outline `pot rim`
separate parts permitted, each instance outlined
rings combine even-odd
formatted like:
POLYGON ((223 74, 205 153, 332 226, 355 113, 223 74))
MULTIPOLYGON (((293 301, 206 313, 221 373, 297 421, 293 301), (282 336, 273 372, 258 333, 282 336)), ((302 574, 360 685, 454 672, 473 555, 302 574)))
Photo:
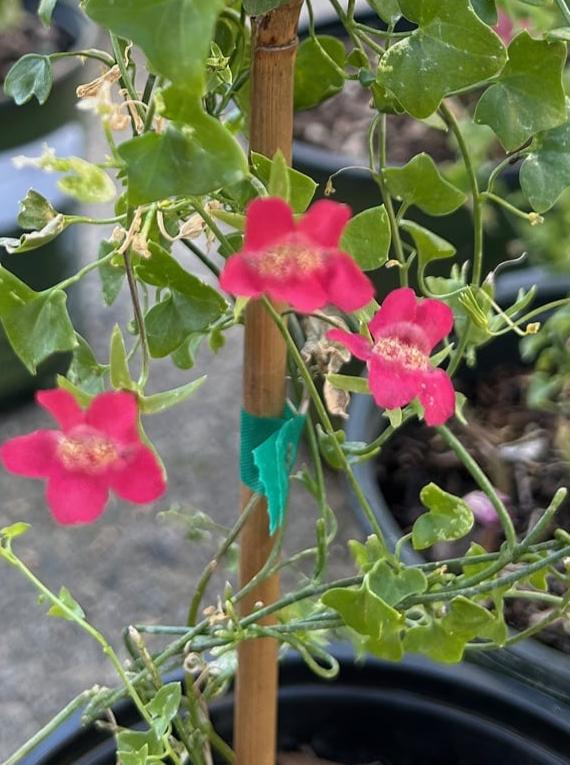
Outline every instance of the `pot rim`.
MULTIPOLYGON (((335 644, 331 651, 341 666, 340 677, 332 681, 324 680, 313 674, 299 655, 289 651, 280 662, 280 699, 289 700, 299 694, 323 692, 323 702, 335 696, 356 694, 370 697, 394 693, 426 706, 430 704, 443 715, 447 712, 450 716, 467 715, 490 728, 498 726, 515 735, 523 735, 544 752, 553 755, 552 762, 568 763, 567 759, 557 759, 565 753, 565 743, 570 737, 570 707, 562 706, 547 696, 499 674, 465 664, 450 666, 439 665, 420 657, 408 657, 399 663, 389 663, 368 655, 363 662, 357 662, 352 647, 347 644, 335 644)), ((94 734, 93 727, 83 728, 80 723, 81 715, 79 711, 59 727, 33 751, 21 760, 22 765, 56 765, 60 760, 68 765, 73 762, 73 755, 81 756, 97 746, 104 745, 108 738, 99 731, 90 746, 89 738, 94 734)), ((130 701, 123 700, 113 708, 121 724, 133 725, 138 718, 130 701)), ((212 713, 222 712, 234 703, 231 693, 212 703, 212 713)), ((182 681, 182 673, 178 671, 165 676, 165 682, 182 681)))

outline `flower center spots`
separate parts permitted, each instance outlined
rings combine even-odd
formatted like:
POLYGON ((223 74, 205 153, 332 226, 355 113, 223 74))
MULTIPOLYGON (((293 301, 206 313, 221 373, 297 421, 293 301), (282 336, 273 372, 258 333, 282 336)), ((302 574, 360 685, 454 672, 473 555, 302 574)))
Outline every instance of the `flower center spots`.
POLYGON ((66 470, 76 472, 82 472, 94 475, 104 472, 119 456, 116 446, 109 440, 99 435, 93 434, 82 434, 77 436, 63 437, 58 445, 57 455, 61 463, 66 470))
POLYGON ((255 260, 255 266, 262 277, 286 278, 294 274, 303 275, 309 274, 320 266, 322 261, 322 253, 318 250, 297 242, 284 242, 271 247, 255 260))
POLYGON ((429 365, 429 356, 416 346, 407 343, 395 337, 381 337, 375 344, 373 350, 383 359, 387 361, 396 363, 410 370, 425 370, 429 365))

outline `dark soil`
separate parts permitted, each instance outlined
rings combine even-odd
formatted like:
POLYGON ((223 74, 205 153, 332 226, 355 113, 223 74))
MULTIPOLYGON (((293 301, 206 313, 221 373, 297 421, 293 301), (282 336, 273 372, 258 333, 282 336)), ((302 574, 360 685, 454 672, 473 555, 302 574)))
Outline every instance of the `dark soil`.
POLYGON ((16 25, 4 30, 0 30, 0 83, 4 81, 6 74, 14 63, 22 56, 31 53, 49 54, 58 51, 65 51, 70 47, 71 37, 65 32, 55 26, 45 28, 34 14, 24 13, 20 22, 16 25))
MULTIPOLYGON (((570 465, 559 448, 568 438, 562 438, 564 423, 554 414, 529 410, 526 405, 526 393, 530 374, 525 369, 502 366, 481 381, 459 385, 470 401, 466 410, 468 427, 453 423, 452 428, 503 495, 518 533, 523 536, 536 521, 540 511, 548 505, 557 489, 570 483, 570 465)), ((384 448, 378 463, 378 480, 387 503, 402 529, 407 533, 416 519, 425 510, 418 499, 421 488, 432 481, 448 492, 463 497, 478 488, 460 461, 433 429, 414 424, 401 430, 384 448)), ((430 560, 437 560, 463 554, 472 541, 477 541, 490 551, 498 549, 503 540, 500 524, 482 524, 477 522, 469 538, 457 542, 439 544, 424 553, 430 560)), ((540 603, 520 600, 508 602, 506 613, 509 624, 522 630, 535 623, 545 612, 540 603)), ((539 635, 544 642, 570 654, 570 634, 560 621, 539 635)), ((566 500, 558 512, 556 525, 570 531, 570 501, 566 500)), ((551 591, 557 594, 558 581, 551 580, 551 591)))
MULTIPOLYGON (((337 155, 351 158, 361 163, 367 159, 367 133, 371 120, 375 112, 370 108, 371 93, 356 82, 348 80, 342 92, 313 109, 295 114, 294 133, 295 138, 333 152, 337 155)), ((446 133, 404 115, 391 115, 387 122, 387 158, 389 164, 404 164, 419 152, 426 151, 437 162, 455 159, 455 155, 450 147, 446 133)))

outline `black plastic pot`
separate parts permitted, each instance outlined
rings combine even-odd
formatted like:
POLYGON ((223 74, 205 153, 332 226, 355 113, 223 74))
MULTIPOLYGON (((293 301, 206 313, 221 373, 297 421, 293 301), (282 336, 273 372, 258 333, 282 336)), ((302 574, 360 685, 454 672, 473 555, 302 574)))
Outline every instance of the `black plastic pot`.
MULTIPOLYGON (((473 654, 473 659, 488 666, 526 680, 557 698, 570 703, 570 657, 534 639, 529 640, 499 652, 473 654)), ((536 306, 562 298, 570 294, 570 277, 555 276, 538 268, 532 268, 510 274, 497 281, 497 302, 506 307, 514 302, 518 289, 538 285, 536 306)), ((354 465, 354 473, 371 506, 390 548, 394 549, 396 543, 404 533, 398 524, 385 500, 378 482, 374 459, 354 465)), ((385 426, 386 420, 370 395, 355 395, 351 402, 349 419, 346 428, 347 441, 372 441, 385 426)), ((459 375, 469 378, 476 374, 484 374, 499 363, 511 360, 516 364, 521 360, 518 351, 518 337, 511 333, 499 338, 479 351, 477 368, 460 370, 459 375)), ((373 533, 371 527, 351 489, 347 487, 353 509, 365 534, 373 533)), ((403 560, 409 564, 423 562, 423 557, 409 545, 405 545, 402 550, 403 560)))
MULTIPOLYGON (((356 665, 349 650, 336 652, 341 663, 340 677, 334 682, 321 680, 310 672, 297 656, 289 656, 283 661, 280 671, 279 711, 279 747, 281 751, 297 751, 306 746, 319 757, 348 765, 375 763, 387 765, 562 765, 569 762, 570 710, 517 683, 473 667, 444 668, 420 661, 407 661, 402 664, 388 664, 372 659, 356 665)), ((77 716, 63 726, 23 761, 23 765, 115 765, 114 741, 107 734, 93 728, 81 729, 77 716)), ((233 698, 229 696, 214 704, 211 711, 213 724, 227 741, 231 741, 233 721, 233 698)), ((136 724, 137 716, 131 704, 122 704, 115 709, 118 725, 131 726, 136 724)))
MULTIPOLYGON (((19 202, 32 187, 51 201, 55 208, 64 213, 74 212, 74 207, 70 201, 57 187, 57 177, 30 167, 18 169, 13 165, 12 158, 17 155, 40 156, 46 144, 54 149, 59 156, 84 155, 86 146, 84 128, 80 122, 75 89, 79 82, 90 77, 89 69, 75 57, 55 62, 53 91, 45 105, 40 107, 35 99, 18 108, 12 100, 0 95, 0 122, 2 126, 0 142, 0 236, 16 237, 21 234, 17 221, 19 202)), ((77 264, 77 239, 74 230, 68 230, 55 241, 44 247, 26 254, 9 256, 3 250, 0 259, 3 265, 36 290, 45 289, 73 273, 77 264)), ((12 351, 4 334, 0 332, 0 363, 2 370, 0 381, 0 404, 5 404, 15 398, 27 395, 62 366, 62 358, 51 359, 41 368, 37 377, 32 377, 12 351)), ((54 23, 64 31, 69 51, 93 47, 98 30, 73 3, 60 0, 54 10, 54 23)), ((32 12, 37 9, 38 0, 27 0, 25 6, 32 12)))
MULTIPOLYGON (((295 140, 293 147, 293 163, 295 168, 311 177, 319 184, 318 195, 323 196, 328 179, 342 168, 348 168, 334 178, 335 199, 350 205, 355 213, 380 204, 382 200, 378 187, 367 170, 354 168, 355 159, 307 142, 295 140)), ((461 263, 472 257, 472 233, 473 225, 471 212, 464 206, 451 215, 440 217, 427 216, 416 208, 411 208, 406 214, 407 218, 415 221, 452 243, 457 248, 457 262, 461 263)), ((493 210, 493 221, 486 224, 483 273, 491 271, 501 262, 507 259, 508 244, 518 236, 511 221, 499 207, 493 210)), ((379 300, 399 284, 397 269, 383 269, 379 274, 371 273, 379 300)), ((333 20, 318 26, 317 33, 344 38, 347 33, 340 22, 333 20)), ((500 176, 510 188, 518 188, 518 168, 511 168, 500 176)), ((449 269, 445 262, 436 262, 430 265, 429 275, 446 275, 449 269)), ((379 24, 378 17, 373 14, 362 14, 363 23, 379 24)), ((411 286, 415 287, 415 269, 410 270, 411 286)))

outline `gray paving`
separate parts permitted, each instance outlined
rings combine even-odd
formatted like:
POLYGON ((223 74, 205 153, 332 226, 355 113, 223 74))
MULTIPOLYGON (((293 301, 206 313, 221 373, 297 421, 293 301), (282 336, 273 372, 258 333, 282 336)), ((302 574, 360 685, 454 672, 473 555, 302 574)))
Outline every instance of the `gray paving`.
MULTIPOLYGON (((237 462, 238 428, 241 382, 241 331, 236 328, 217 357, 204 347, 190 378, 208 373, 209 380, 191 400, 173 411, 147 420, 148 430, 168 468, 170 480, 168 496, 154 507, 142 509, 115 503, 96 526, 66 529, 54 525, 43 501, 41 483, 11 476, 0 470, 0 527, 21 520, 32 523, 32 531, 17 544, 20 555, 52 589, 67 585, 95 625, 120 649, 122 627, 133 622, 182 624, 195 580, 208 560, 213 547, 188 543, 182 525, 161 519, 159 513, 174 506, 201 509, 222 524, 230 525, 236 516, 238 499, 237 462)), ((19 573, 0 563, 0 762, 78 693, 96 683, 115 684, 115 678, 98 647, 71 624, 44 616, 46 608, 36 604, 34 591, 19 573)), ((82 319, 89 338, 103 358, 112 323, 129 318, 129 306, 125 295, 111 311, 103 307, 96 274, 91 274, 81 290, 82 319)), ((331 499, 339 513, 340 531, 331 574, 338 575, 351 569, 343 540, 359 535, 346 504, 341 480, 330 475, 331 499)), ((50 424, 50 419, 31 403, 0 413, 0 441, 50 424)), ((296 491, 292 500, 288 550, 302 549, 310 538, 316 517, 314 507, 303 492, 296 491)), ((153 373, 157 390, 172 387, 190 379, 167 362, 160 362, 153 373)), ((86 262, 96 257, 97 233, 85 230, 81 239, 80 260, 86 262)), ((313 0, 317 13, 328 12, 328 0, 313 0)), ((96 157, 101 147, 96 132, 90 145, 96 157)), ((204 274, 187 258, 185 266, 204 274)))

